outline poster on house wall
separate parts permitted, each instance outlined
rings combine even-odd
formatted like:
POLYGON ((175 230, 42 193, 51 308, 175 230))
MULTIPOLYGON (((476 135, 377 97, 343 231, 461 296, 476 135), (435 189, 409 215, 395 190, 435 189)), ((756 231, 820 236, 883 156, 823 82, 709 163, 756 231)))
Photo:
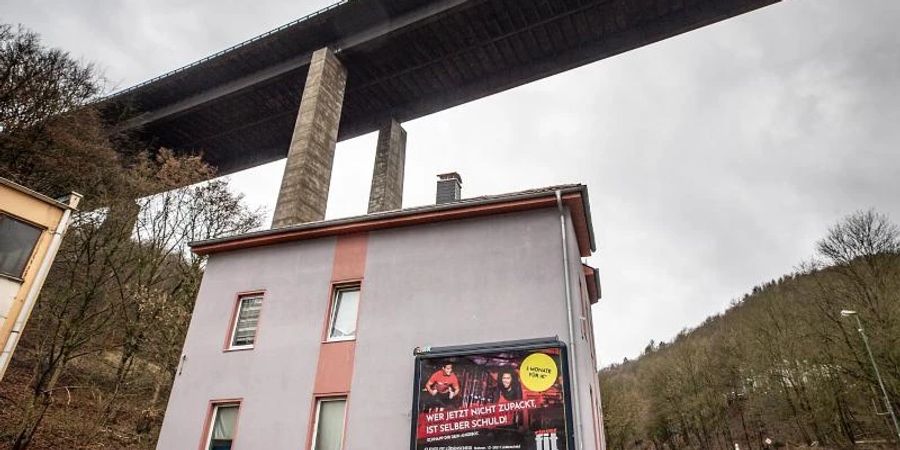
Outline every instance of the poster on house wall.
POLYGON ((565 349, 561 343, 544 343, 540 346, 517 346, 501 347, 479 346, 467 351, 464 347, 453 351, 419 355, 416 360, 412 450, 570 450, 571 427, 569 423, 568 382, 565 349))

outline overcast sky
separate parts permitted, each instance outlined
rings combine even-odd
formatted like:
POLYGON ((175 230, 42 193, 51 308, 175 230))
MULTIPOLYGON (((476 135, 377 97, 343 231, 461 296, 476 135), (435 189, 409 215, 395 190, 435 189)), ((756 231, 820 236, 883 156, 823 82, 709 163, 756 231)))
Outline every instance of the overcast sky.
MULTIPOLYGON (((900 221, 900 24, 900 2, 893 0, 786 0, 780 4, 477 101, 404 124, 408 137, 404 207, 433 203, 435 174, 453 170, 463 174, 463 196, 493 194, 563 183, 588 184, 599 251, 588 261, 601 269, 603 298, 594 310, 598 351, 603 365, 636 356, 651 339, 668 341, 682 328, 695 326, 758 284, 788 272, 813 254, 814 244, 834 221, 855 210, 874 207, 900 221)), ((46 42, 100 66, 110 81, 110 90, 123 88, 181 66, 328 5, 331 1, 137 0, 24 1, 0 0, 1 21, 22 24, 42 34, 46 42)), ((375 147, 374 133, 338 144, 327 217, 331 218, 365 213, 375 147)), ((280 161, 233 175, 230 183, 252 203, 273 209, 284 162, 280 161)))

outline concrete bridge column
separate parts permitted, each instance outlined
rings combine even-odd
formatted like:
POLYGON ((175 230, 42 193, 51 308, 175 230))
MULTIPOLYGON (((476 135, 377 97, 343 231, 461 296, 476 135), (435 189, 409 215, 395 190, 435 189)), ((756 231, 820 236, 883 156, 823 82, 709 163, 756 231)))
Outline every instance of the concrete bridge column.
POLYGON ((376 154, 374 165, 368 208, 368 213, 387 211, 400 209, 402 205, 406 140, 406 132, 396 120, 392 118, 379 131, 376 154))
POLYGON ((346 69, 329 48, 322 48, 313 54, 303 92, 271 227, 277 228, 301 223, 324 220, 329 187, 347 76, 346 69))

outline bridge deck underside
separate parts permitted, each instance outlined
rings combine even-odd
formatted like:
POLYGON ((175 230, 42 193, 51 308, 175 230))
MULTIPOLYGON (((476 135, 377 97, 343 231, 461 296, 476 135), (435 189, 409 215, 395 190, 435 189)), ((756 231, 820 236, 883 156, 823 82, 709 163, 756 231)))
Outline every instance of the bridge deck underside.
POLYGON ((206 61, 110 98, 108 110, 118 114, 123 104, 141 113, 126 122, 159 145, 186 152, 202 151, 206 159, 225 174, 286 157, 312 50, 332 45, 349 72, 339 134, 340 141, 373 131, 391 117, 404 122, 682 33, 778 1, 774 0, 467 0, 436 2, 421 0, 376 1, 352 1, 241 46, 206 61))

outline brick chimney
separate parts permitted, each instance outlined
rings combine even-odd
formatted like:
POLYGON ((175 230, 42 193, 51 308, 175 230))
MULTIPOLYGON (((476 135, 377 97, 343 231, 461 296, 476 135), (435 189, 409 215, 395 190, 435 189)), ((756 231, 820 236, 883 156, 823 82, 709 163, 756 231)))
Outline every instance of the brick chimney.
POLYGON ((443 204, 457 201, 461 199, 461 186, 462 182, 461 177, 458 173, 454 172, 442 174, 437 175, 439 179, 437 183, 436 196, 436 204, 443 204))

